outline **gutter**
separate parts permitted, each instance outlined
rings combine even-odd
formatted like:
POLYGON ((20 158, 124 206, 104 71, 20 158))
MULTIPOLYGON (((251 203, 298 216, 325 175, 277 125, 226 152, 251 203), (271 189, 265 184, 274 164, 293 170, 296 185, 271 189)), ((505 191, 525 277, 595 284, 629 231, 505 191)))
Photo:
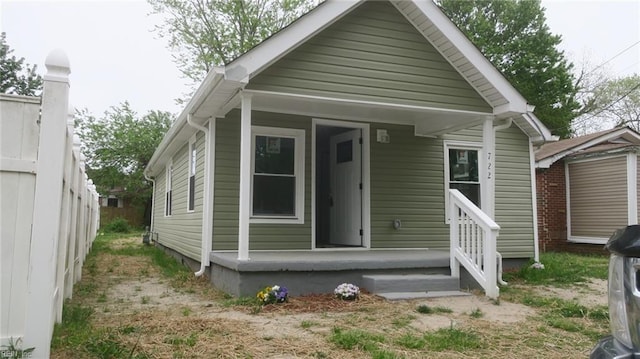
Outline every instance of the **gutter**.
POLYGON ((195 123, 192 120, 192 114, 188 113, 186 121, 188 125, 200 131, 204 132, 205 140, 204 178, 203 210, 202 217, 202 226, 200 270, 194 273, 195 277, 200 277, 205 273, 206 269, 209 265, 209 253, 211 250, 211 221, 209 220, 211 203, 210 199, 211 189, 210 182, 212 169, 209 163, 212 155, 210 141, 210 132, 212 121, 209 121, 209 128, 203 126, 195 123))

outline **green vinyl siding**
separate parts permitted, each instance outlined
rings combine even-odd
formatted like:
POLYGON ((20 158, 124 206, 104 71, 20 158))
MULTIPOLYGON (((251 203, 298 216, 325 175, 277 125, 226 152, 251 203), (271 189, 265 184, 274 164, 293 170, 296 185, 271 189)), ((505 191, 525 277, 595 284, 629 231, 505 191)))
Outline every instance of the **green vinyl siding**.
MULTIPOLYGON (((232 111, 223 119, 217 119, 215 192, 214 227, 213 250, 237 250, 238 234, 239 182, 239 169, 240 111, 232 111)), ((311 249, 311 153, 311 119, 307 117, 254 111, 252 115, 252 125, 259 126, 300 129, 305 130, 305 167, 304 171, 305 197, 304 224, 250 224, 249 241, 251 250, 274 249, 311 249)))
MULTIPOLYGON (((498 251, 506 258, 525 258, 533 256, 533 208, 531 190, 531 176, 529 150, 529 142, 527 136, 514 125, 507 129, 496 131, 495 178, 495 221, 501 228, 498 239, 498 251)), ((445 140, 472 142, 482 146, 482 125, 458 131, 444 136, 445 140)))
MULTIPOLYGON (((482 143, 482 127, 478 126, 446 135, 442 138, 415 137, 413 126, 370 123, 371 248, 421 248, 446 249, 449 245, 449 227, 445 224, 444 203, 444 163, 443 140, 452 140, 482 143), (380 143, 376 141, 377 129, 385 129, 391 138, 390 143, 380 143), (393 219, 400 219, 403 225, 398 231, 392 228, 393 219)), ((498 248, 505 258, 523 258, 533 255, 533 220, 528 139, 516 126, 496 132, 496 220, 501 227, 498 248)), ((238 230, 239 142, 239 113, 235 110, 225 118, 217 120, 215 197, 213 250, 233 250, 237 248, 238 230)), ((311 118, 253 111, 253 125, 303 129, 306 131, 305 150, 305 224, 250 224, 250 249, 311 249, 311 149, 311 118)))
POLYGON ((532 190, 529 144, 528 137, 514 125, 508 129, 496 131, 495 196, 495 220, 501 227, 498 240, 498 251, 506 258, 528 258, 534 256, 534 240, 532 190))
POLYGON ((371 145, 371 248, 449 248, 449 231, 444 222, 443 171, 442 141, 438 139, 418 137, 414 136, 413 126, 381 124, 373 123, 371 127, 370 141, 371 145), (390 143, 385 144, 376 142, 376 129, 386 129, 390 137, 390 143), (403 225, 399 230, 395 230, 392 225, 393 219, 400 219, 403 225))
POLYGON ((166 173, 164 170, 156 179, 156 190, 154 196, 154 230, 158 235, 159 243, 195 260, 200 260, 202 229, 202 214, 204 179, 204 165, 205 145, 204 136, 200 131, 196 138, 196 152, 195 206, 193 212, 187 212, 188 188, 188 140, 173 157, 172 216, 165 217, 165 195, 166 173))
POLYGON ((491 112, 491 108, 461 76, 417 30, 389 3, 371 1, 364 4, 314 37, 250 80, 247 89, 333 97, 349 99, 463 110, 491 112))

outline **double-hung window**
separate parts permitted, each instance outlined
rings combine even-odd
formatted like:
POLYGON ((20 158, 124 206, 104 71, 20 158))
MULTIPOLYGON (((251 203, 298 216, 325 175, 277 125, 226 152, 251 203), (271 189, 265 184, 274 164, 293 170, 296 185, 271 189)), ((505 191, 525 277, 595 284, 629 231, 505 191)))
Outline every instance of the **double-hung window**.
POLYGON ((173 169, 172 162, 169 162, 166 167, 165 182, 165 216, 171 216, 172 212, 172 179, 173 169))
POLYGON ((188 190, 187 203, 187 211, 190 212, 194 211, 195 205, 195 188, 196 166, 197 153, 196 146, 196 137, 197 136, 193 135, 189 142, 188 155, 189 164, 188 162, 188 181, 187 186, 188 190))
POLYGON ((251 222, 258 223, 304 223, 304 130, 253 126, 252 131, 251 196, 251 222))
MULTIPOLYGON (((450 142, 445 144, 445 188, 458 190, 477 206, 480 207, 481 191, 481 185, 479 173, 479 161, 481 146, 480 144, 450 142)), ((448 199, 449 197, 448 193, 445 195, 448 212, 448 199)))

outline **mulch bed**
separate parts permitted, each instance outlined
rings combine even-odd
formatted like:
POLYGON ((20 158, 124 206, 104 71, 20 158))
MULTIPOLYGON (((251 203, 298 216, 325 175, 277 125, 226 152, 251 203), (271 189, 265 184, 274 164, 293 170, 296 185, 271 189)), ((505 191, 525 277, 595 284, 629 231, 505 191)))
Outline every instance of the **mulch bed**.
POLYGON ((262 307, 261 312, 274 313, 308 313, 337 312, 342 312, 353 311, 366 306, 384 303, 386 301, 382 298, 368 293, 361 292, 358 299, 351 301, 338 299, 332 294, 312 294, 288 298, 287 303, 269 304, 262 307))

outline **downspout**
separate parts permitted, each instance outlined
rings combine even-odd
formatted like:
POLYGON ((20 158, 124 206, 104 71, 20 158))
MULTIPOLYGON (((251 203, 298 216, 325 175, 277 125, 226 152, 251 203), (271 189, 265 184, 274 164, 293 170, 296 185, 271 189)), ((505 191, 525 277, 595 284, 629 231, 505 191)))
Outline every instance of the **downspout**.
POLYGON ((205 150, 204 173, 204 185, 205 185, 203 197, 203 208, 202 229, 200 270, 194 273, 197 278, 204 274, 209 262, 209 257, 211 238, 207 238, 210 232, 209 227, 210 221, 208 220, 210 203, 208 201, 210 189, 209 182, 210 176, 209 159, 211 155, 209 143, 209 129, 192 121, 192 113, 187 113, 187 124, 200 131, 204 132, 205 138, 205 150))
POLYGON ((538 269, 545 269, 544 264, 541 263, 539 257, 539 242, 538 219, 537 196, 537 184, 535 164, 535 157, 533 148, 533 144, 530 139, 529 144, 530 167, 532 184, 531 186, 532 192, 532 205, 533 217, 534 245, 534 262, 531 266, 531 268, 538 269))
MULTIPOLYGON (((505 122, 506 123, 493 127, 494 134, 493 136, 494 140, 493 143, 494 147, 492 150, 494 154, 495 159, 495 144, 496 132, 502 130, 510 128, 513 122, 512 118, 508 118, 505 122)), ((498 268, 497 279, 498 283, 503 286, 509 284, 503 280, 502 276, 503 272, 502 255, 496 251, 497 255, 498 268)), ((493 206, 495 212, 495 201, 493 206)), ((495 189, 493 192, 495 197, 495 189)), ((495 165, 494 170, 495 172, 495 165)))
POLYGON ((155 179, 152 178, 147 175, 146 171, 143 171, 144 178, 152 183, 152 205, 151 209, 150 226, 149 232, 153 234, 154 222, 155 202, 156 202, 154 198, 156 193, 156 183, 155 179))

